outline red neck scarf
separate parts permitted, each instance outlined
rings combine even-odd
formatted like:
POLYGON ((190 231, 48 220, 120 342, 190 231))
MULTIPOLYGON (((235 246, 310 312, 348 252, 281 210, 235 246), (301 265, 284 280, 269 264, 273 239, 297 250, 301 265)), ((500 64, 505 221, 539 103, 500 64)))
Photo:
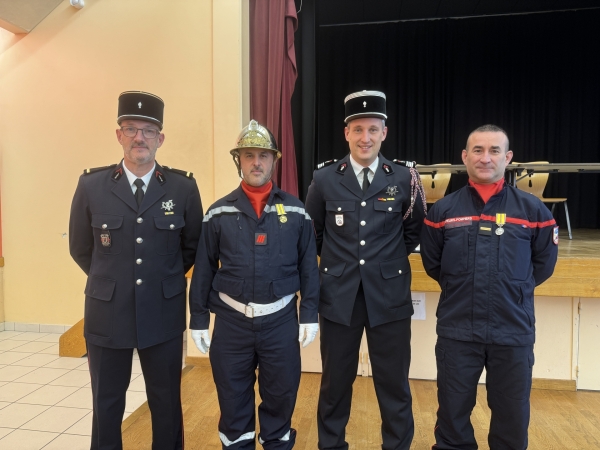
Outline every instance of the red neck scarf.
POLYGON ((481 197, 486 204, 490 198, 501 191, 504 185, 505 180, 503 178, 498 181, 494 183, 488 184, 482 184, 476 183, 470 180, 468 184, 475 188, 481 197))
POLYGON ((249 199, 252 206, 256 213, 258 218, 260 218, 268 200, 273 185, 271 181, 260 187, 255 187, 248 184, 243 180, 241 182, 241 186, 243 190, 246 194, 249 199))

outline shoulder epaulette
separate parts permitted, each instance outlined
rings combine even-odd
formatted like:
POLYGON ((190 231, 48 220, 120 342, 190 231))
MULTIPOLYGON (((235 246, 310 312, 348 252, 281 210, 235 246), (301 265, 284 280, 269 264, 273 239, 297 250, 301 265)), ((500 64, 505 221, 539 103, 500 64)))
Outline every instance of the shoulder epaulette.
POLYGON ((329 165, 334 163, 338 161, 337 159, 333 159, 321 163, 317 165, 317 170, 318 170, 329 165))
POLYGON ((410 168, 414 168, 417 164, 416 161, 406 161, 395 159, 394 158, 393 163, 400 165, 410 168))
POLYGON ((182 175, 188 178, 193 178, 193 173, 178 169, 173 168, 169 166, 162 166, 163 168, 168 170, 171 172, 176 173, 180 175, 182 175))
POLYGON ((112 164, 112 165, 101 167, 85 169, 83 172, 84 175, 90 174, 96 172, 108 169, 114 168, 118 164, 112 164))

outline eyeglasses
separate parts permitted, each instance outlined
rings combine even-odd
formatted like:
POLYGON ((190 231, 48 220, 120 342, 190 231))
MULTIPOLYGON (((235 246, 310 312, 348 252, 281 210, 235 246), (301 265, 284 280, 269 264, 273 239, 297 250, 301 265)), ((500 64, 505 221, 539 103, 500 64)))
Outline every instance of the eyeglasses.
POLYGON ((142 131, 143 136, 148 139, 154 139, 159 135, 160 131, 156 129, 152 128, 142 128, 142 129, 134 127, 129 126, 127 127, 121 127, 121 130, 125 136, 130 137, 135 137, 138 131, 142 131))

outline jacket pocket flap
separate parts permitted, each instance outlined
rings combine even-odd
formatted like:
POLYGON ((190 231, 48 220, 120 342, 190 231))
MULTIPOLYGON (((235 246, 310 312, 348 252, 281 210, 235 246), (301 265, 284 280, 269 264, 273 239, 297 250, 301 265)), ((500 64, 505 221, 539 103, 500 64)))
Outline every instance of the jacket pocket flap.
POLYGON ((182 228, 185 224, 185 220, 183 215, 170 215, 168 216, 164 216, 154 217, 155 224, 156 228, 160 229, 173 230, 182 228))
POLYGON ((110 301, 112 298, 116 283, 116 280, 108 279, 95 276, 88 276, 88 277, 84 293, 87 296, 97 299, 105 301, 110 301))
POLYGON ((342 212, 355 211, 355 201, 326 201, 326 211, 342 212))
POLYGON ((165 298, 171 298, 185 291, 187 284, 183 272, 177 274, 164 279, 162 281, 163 294, 165 298))
POLYGON ((300 290, 300 278, 298 272, 288 277, 277 279, 272 281, 273 285, 273 293, 276 297, 281 298, 289 294, 295 293, 300 290))
POLYGON ((380 267, 382 276, 384 279, 388 279, 403 275, 410 274, 410 265, 407 257, 403 257, 387 261, 380 262, 380 267))
POLYGON ((91 224, 93 228, 108 229, 117 229, 121 227, 123 222, 123 216, 103 214, 92 214, 91 224))
POLYGON ((374 202, 374 210, 379 211, 383 211, 393 213, 397 213, 402 212, 402 203, 399 201, 395 201, 381 202, 378 201, 374 202))
POLYGON ((346 262, 332 258, 325 257, 327 258, 321 258, 319 268, 320 272, 324 273, 338 277, 341 276, 345 268, 346 262))
POLYGON ((213 281, 212 286, 215 291, 224 293, 234 298, 238 298, 243 294, 244 279, 227 275, 217 272, 217 273, 213 281))

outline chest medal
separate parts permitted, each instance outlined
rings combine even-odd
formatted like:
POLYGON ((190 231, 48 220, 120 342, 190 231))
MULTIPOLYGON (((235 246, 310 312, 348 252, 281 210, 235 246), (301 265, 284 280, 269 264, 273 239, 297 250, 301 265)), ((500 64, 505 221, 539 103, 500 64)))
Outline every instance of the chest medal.
POLYGON ((496 235, 500 236, 504 233, 504 229, 503 226, 505 225, 506 221, 506 214, 504 213, 497 213, 496 216, 496 223, 497 227, 495 231, 496 235))

